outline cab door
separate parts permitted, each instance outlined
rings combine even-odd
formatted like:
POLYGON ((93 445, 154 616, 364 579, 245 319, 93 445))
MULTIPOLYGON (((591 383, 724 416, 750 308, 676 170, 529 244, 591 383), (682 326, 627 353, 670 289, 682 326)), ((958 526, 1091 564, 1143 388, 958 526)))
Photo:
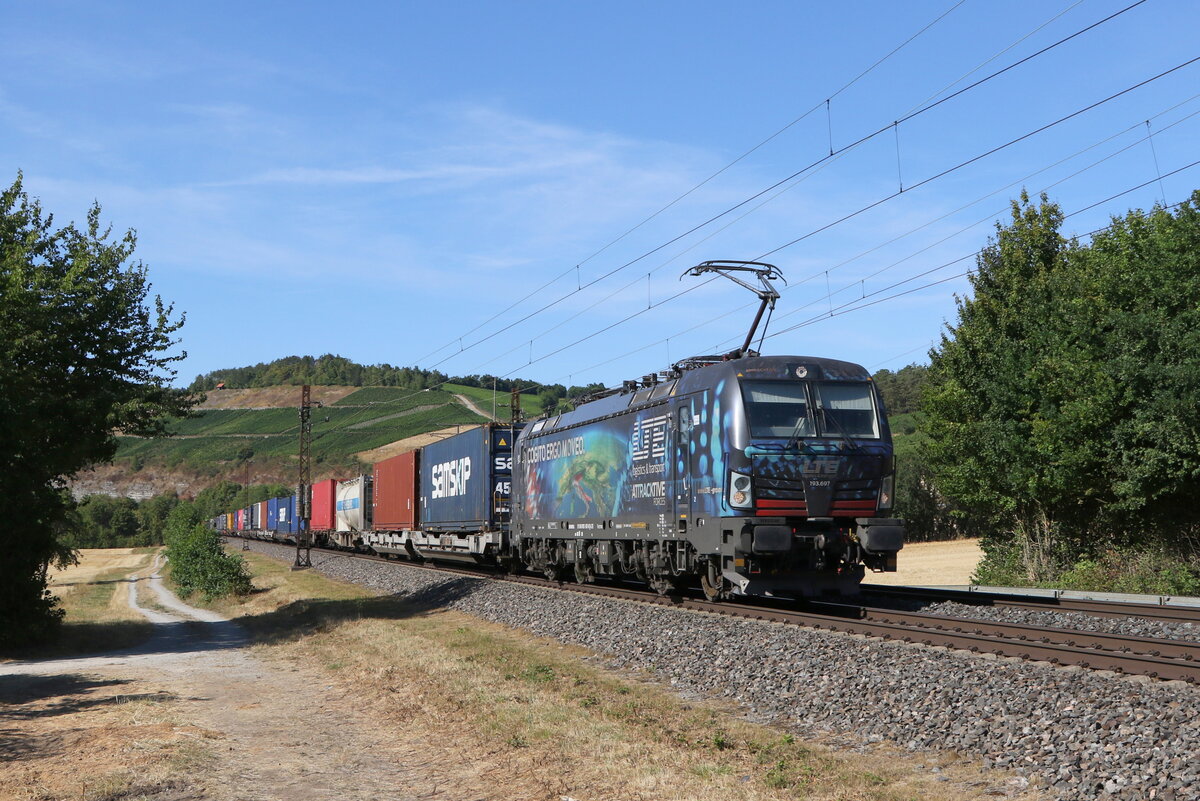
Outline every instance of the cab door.
POLYGON ((690 534, 694 524, 693 516, 696 485, 694 473, 694 455, 697 449, 693 441, 697 429, 692 396, 675 399, 672 405, 672 427, 675 443, 671 469, 674 476, 675 495, 674 499, 676 535, 683 536, 690 534))

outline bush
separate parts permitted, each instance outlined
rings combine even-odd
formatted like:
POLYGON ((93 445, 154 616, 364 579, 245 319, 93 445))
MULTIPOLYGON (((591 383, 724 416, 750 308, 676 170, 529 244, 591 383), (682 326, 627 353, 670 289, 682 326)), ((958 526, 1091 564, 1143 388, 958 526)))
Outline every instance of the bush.
MULTIPOLYGON (((1018 543, 986 537, 983 542, 985 557, 979 564, 972 579, 975 583, 996 586, 1037 586, 1048 588, 1100 592, 1182 596, 1200 596, 1200 565, 1184 556, 1164 549, 1149 549, 1126 551, 1108 550, 1098 554, 1085 555, 1056 570, 1056 575, 1048 581, 1034 582, 1029 580, 1018 543)), ((1057 559, 1066 562, 1064 554, 1058 553, 1057 559)))
POLYGON ((1162 595, 1200 596, 1200 568, 1182 562, 1178 557, 1163 551, 1126 552, 1108 551, 1095 558, 1080 560, 1060 576, 1057 585, 1064 589, 1162 595))
POLYGON ((228 554, 222 548, 220 539, 216 533, 197 520, 197 513, 188 505, 179 505, 170 515, 167 527, 167 555, 171 565, 171 577, 182 596, 187 597, 201 591, 206 601, 230 595, 247 595, 253 588, 244 560, 239 556, 228 554))

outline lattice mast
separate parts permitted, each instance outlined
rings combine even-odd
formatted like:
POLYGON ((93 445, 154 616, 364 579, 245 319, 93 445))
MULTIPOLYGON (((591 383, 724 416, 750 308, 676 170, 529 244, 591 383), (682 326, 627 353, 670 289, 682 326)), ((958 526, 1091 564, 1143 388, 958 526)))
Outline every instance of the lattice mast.
POLYGON ((297 570, 311 567, 311 549, 312 545, 310 531, 311 509, 311 439, 312 425, 311 414, 312 406, 310 385, 303 385, 301 389, 301 398, 299 410, 299 435, 298 462, 296 555, 293 569, 297 570))

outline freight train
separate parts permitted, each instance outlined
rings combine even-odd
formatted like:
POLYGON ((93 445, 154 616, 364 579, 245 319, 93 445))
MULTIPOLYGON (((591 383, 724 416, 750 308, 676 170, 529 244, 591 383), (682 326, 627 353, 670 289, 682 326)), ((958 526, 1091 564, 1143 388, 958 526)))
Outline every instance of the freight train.
MULTIPOLYGON (((895 460, 883 402, 867 371, 859 365, 827 358, 758 355, 747 349, 723 356, 695 358, 601 394, 569 411, 525 424, 487 424, 375 464, 370 474, 313 484, 308 534, 318 544, 428 560, 455 559, 588 582, 600 579, 639 581, 662 593, 698 585, 711 600, 737 595, 795 597, 856 594, 866 569, 894 572, 904 538, 904 521, 892 517, 895 460)), ((294 542, 303 532, 294 497, 270 500, 214 519, 211 524, 222 532, 294 542)))

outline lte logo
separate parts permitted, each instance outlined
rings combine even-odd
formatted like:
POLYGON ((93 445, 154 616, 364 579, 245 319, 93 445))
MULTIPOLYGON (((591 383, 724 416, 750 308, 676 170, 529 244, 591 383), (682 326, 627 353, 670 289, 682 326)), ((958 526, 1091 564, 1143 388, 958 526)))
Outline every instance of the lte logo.
POLYGON ((646 419, 638 422, 634 428, 632 444, 632 458, 634 462, 650 459, 664 459, 666 454, 666 444, 669 415, 663 415, 646 419))

